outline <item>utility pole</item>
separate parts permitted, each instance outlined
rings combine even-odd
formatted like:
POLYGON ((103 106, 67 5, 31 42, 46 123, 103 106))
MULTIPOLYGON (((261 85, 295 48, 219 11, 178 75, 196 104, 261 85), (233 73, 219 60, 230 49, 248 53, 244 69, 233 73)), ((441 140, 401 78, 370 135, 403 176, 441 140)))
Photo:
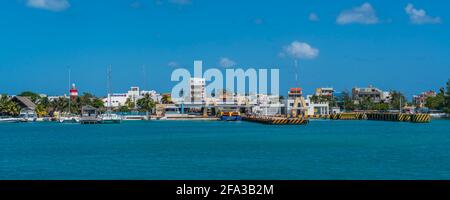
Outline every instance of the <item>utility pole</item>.
POLYGON ((299 79, 298 75, 299 76, 298 61, 296 58, 294 61, 295 67, 294 65, 295 70, 294 68, 295 72, 295 83, 298 88, 299 86, 299 79))

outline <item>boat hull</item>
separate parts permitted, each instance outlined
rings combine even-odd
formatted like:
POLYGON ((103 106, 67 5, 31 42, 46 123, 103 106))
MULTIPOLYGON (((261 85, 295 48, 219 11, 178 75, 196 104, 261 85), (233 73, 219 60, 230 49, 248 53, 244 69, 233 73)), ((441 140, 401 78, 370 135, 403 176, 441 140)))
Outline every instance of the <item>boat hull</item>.
POLYGON ((75 118, 63 118, 58 121, 61 123, 66 123, 70 124, 75 123, 79 123, 79 119, 75 118))
POLYGON ((14 118, 6 118, 4 119, 0 119, 0 123, 16 123, 20 122, 20 119, 14 118))
POLYGON ((121 120, 117 119, 118 120, 102 120, 101 123, 104 124, 117 124, 121 123, 121 120))
POLYGON ((22 118, 18 121, 21 122, 25 122, 23 123, 30 122, 36 122, 37 119, 35 118, 22 118))
POLYGON ((103 121, 99 118, 87 117, 83 118, 80 119, 80 124, 99 124, 103 121))
POLYGON ((220 119, 222 121, 241 121, 242 119, 242 117, 240 116, 220 116, 219 120, 220 119))

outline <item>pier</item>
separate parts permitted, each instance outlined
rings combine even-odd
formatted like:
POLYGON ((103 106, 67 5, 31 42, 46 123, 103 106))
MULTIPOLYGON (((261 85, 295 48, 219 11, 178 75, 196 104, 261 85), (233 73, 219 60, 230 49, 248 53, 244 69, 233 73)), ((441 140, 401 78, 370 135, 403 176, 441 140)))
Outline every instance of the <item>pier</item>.
POLYGON ((277 117, 267 117, 251 116, 248 116, 241 118, 245 121, 254 122, 263 124, 274 125, 305 125, 309 123, 309 120, 308 120, 304 118, 297 118, 277 117))
POLYGON ((313 114, 315 115, 309 115, 308 118, 311 119, 330 119, 330 115, 326 114, 322 115, 318 114, 313 114))
POLYGON ((431 120, 431 116, 428 114, 417 114, 395 113, 386 113, 376 112, 373 112, 369 113, 346 113, 332 114, 330 115, 330 119, 335 120, 368 120, 383 121, 402 122, 423 123, 429 123, 431 120))
POLYGON ((387 121, 405 122, 420 123, 429 123, 431 120, 431 116, 428 114, 413 114, 393 113, 367 113, 366 115, 368 120, 387 121))
POLYGON ((330 115, 330 119, 335 120, 362 120, 367 119, 366 115, 363 113, 339 113, 337 114, 332 114, 330 115))

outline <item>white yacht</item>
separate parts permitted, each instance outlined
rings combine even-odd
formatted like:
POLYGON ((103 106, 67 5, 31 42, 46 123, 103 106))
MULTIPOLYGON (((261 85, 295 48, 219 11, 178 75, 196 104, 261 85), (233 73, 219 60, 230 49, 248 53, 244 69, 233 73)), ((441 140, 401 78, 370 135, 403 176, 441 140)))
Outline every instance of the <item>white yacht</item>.
POLYGON ((35 112, 33 110, 29 109, 23 109, 20 113, 19 117, 19 121, 22 122, 35 122, 37 120, 37 116, 35 112))
POLYGON ((20 120, 19 118, 15 118, 7 116, 0 116, 0 123, 16 123, 20 121, 20 120))
POLYGON ((120 123, 122 121, 122 117, 116 114, 110 113, 112 112, 109 112, 102 114, 100 117, 102 121, 102 123, 106 124, 111 123, 120 123))
POLYGON ((76 116, 63 116, 65 117, 61 117, 58 121, 61 123, 79 123, 80 121, 80 117, 76 116))

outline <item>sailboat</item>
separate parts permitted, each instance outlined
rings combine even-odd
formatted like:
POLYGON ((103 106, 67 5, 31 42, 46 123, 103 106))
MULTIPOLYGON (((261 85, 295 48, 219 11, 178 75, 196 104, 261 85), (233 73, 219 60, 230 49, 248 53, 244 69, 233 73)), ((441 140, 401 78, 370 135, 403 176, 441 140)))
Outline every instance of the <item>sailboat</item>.
POLYGON ((112 113, 111 94, 111 88, 110 84, 111 78, 111 65, 108 69, 107 74, 107 82, 108 86, 107 90, 108 98, 108 102, 107 111, 101 115, 100 114, 101 122, 102 123, 107 124, 120 123, 122 120, 121 116, 120 116, 116 114, 112 113))
POLYGON ((80 120, 79 117, 75 116, 71 114, 71 100, 72 102, 71 95, 71 94, 74 90, 76 93, 76 89, 75 84, 72 84, 71 86, 71 72, 69 69, 69 86, 70 90, 69 99, 68 108, 68 112, 66 115, 62 116, 59 117, 59 122, 62 123, 79 123, 80 120))

